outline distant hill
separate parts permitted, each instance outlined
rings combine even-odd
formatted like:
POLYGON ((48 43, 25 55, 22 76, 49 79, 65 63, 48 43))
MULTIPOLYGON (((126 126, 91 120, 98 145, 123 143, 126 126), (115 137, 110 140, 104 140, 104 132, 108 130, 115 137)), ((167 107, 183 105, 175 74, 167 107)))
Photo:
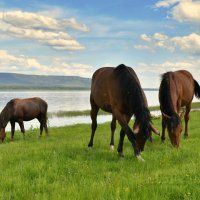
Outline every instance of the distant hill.
POLYGON ((34 75, 29 75, 10 73, 0 73, 0 89, 90 89, 91 80, 92 79, 75 76, 54 76, 34 75))

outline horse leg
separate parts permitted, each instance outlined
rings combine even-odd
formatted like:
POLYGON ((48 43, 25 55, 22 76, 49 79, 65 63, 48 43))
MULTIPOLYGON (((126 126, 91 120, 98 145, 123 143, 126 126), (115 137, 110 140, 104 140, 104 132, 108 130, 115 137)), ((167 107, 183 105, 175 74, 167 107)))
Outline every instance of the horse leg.
POLYGON ((162 131, 161 142, 164 142, 165 140, 165 135, 166 123, 166 119, 165 121, 164 116, 162 116, 162 131))
POLYGON ((19 120, 18 122, 22 133, 23 133, 23 137, 25 140, 25 130, 23 120, 19 120))
POLYGON ((116 127, 116 119, 113 115, 111 125, 111 136, 110 147, 113 151, 114 149, 114 134, 116 127))
POLYGON ((124 130, 122 129, 121 128, 120 134, 120 138, 117 150, 120 157, 124 157, 123 150, 123 145, 125 134, 124 130))
POLYGON ((92 131, 90 140, 88 146, 88 147, 92 147, 93 145, 93 140, 94 136, 97 126, 97 119, 96 121, 97 117, 97 114, 99 110, 99 108, 92 99, 90 100, 91 104, 91 110, 90 115, 92 122, 91 127, 92 131))
POLYGON ((46 136, 48 136, 48 132, 47 121, 47 114, 45 112, 44 121, 44 125, 43 123, 44 127, 46 136))
POLYGON ((44 123, 40 122, 40 138, 42 136, 43 128, 43 124, 44 123))
POLYGON ((47 137, 48 135, 48 131, 47 122, 44 123, 44 127, 46 135, 47 137))
MULTIPOLYGON (((130 119, 130 117, 128 116, 122 115, 118 110, 114 110, 114 113, 117 120, 118 118, 118 121, 122 128, 123 132, 120 133, 120 140, 121 146, 120 145, 119 143, 119 147, 122 147, 121 148, 121 149, 119 148, 119 152, 121 150, 123 149, 123 142, 122 142, 124 138, 123 134, 125 133, 126 134, 128 138, 131 143, 134 150, 134 154, 139 160, 140 158, 140 151, 136 142, 136 138, 133 132, 129 126, 128 127, 128 123, 130 119)), ((142 157, 141 160, 143 160, 142 157)))
POLYGON ((188 127, 189 115, 191 108, 191 103, 187 105, 186 108, 186 112, 184 117, 185 123, 185 128, 184 137, 187 138, 188 136, 188 127))
POLYGON ((11 128, 11 141, 13 141, 15 130, 15 122, 11 121, 10 120, 11 128))
POLYGON ((40 124, 40 138, 42 136, 43 128, 45 129, 46 137, 48 135, 47 120, 47 119, 46 115, 39 115, 37 118, 40 124))

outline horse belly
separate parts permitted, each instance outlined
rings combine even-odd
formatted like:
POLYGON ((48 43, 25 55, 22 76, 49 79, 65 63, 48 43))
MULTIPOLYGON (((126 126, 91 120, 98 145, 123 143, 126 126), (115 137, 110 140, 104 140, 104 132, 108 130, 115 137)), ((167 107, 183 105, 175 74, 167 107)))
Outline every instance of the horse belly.
POLYGON ((34 119, 38 117, 40 113, 41 112, 37 109, 33 109, 31 108, 29 109, 23 109, 23 112, 20 112, 20 115, 17 117, 20 117, 21 116, 24 122, 25 121, 29 121, 34 119))
POLYGON ((108 98, 104 97, 102 98, 95 98, 94 100, 96 105, 103 110, 107 112, 112 112, 111 106, 109 102, 108 98))

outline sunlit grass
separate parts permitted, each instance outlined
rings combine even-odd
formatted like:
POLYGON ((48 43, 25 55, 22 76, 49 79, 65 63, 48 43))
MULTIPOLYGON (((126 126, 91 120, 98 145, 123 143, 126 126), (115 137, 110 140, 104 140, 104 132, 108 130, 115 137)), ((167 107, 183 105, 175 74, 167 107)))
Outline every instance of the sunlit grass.
MULTIPOLYGON (((138 162, 133 155, 133 150, 129 141, 125 137, 124 150, 125 158, 122 159, 118 157, 116 150, 112 151, 109 149, 110 137, 110 123, 99 124, 94 140, 94 148, 89 150, 87 146, 90 136, 90 124, 69 126, 58 128, 50 128, 48 137, 43 136, 39 138, 39 130, 35 129, 27 131, 25 140, 20 132, 16 132, 15 137, 13 142, 10 141, 10 134, 8 134, 5 142, 0 145, 0 199, 28 199, 32 200, 39 199, 96 199, 135 199, 140 200, 159 199, 199 199, 200 195, 199 186, 200 182, 200 112, 192 112, 189 124, 189 136, 187 140, 181 138, 181 145, 179 149, 172 148, 167 136, 165 143, 161 144, 159 136, 153 135, 153 143, 147 142, 145 149, 142 155, 146 162, 138 162)), ((159 118, 153 120, 155 126, 161 131, 161 120, 159 118)), ((118 143, 120 128, 118 124, 115 139, 116 147, 118 143)))

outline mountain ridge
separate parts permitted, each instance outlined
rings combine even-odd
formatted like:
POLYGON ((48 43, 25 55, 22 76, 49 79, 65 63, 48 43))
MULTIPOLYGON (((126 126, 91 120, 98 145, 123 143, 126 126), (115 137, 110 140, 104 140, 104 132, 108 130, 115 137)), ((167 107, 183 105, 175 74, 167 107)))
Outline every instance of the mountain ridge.
POLYGON ((40 89, 47 88, 45 89, 67 88, 71 89, 76 88, 85 89, 90 88, 91 80, 90 78, 85 78, 78 76, 64 76, 44 75, 31 75, 12 73, 0 73, 0 88, 4 88, 5 87, 6 89, 13 88, 36 88, 40 89))

